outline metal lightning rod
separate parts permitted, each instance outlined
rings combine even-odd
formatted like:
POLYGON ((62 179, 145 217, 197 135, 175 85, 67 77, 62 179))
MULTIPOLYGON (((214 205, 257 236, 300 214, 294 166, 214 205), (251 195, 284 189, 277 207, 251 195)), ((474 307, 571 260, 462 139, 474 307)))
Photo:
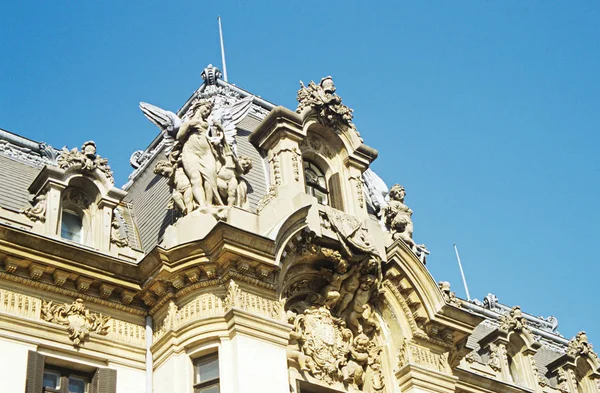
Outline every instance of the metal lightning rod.
POLYGON ((456 255, 462 278, 466 293, 467 299, 469 301, 471 300, 467 284, 463 269, 461 262, 456 244, 454 244, 454 247, 456 255))
POLYGON ((223 73, 224 77, 224 81, 228 82, 226 63, 225 56, 224 43, 222 30, 221 19, 219 15, 218 18, 219 30, 220 38, 220 42, 222 59, 223 73))

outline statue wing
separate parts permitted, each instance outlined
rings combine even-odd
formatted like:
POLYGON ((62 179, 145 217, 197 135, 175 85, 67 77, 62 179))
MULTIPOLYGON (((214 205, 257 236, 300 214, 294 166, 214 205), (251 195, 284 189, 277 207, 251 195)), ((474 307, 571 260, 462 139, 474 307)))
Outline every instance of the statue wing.
POLYGON ((169 137, 174 139, 182 122, 180 118, 174 113, 144 102, 140 102, 139 106, 145 116, 163 132, 165 137, 169 137))
POLYGON ((231 147, 233 151, 237 153, 236 144, 236 139, 237 131, 236 127, 249 112, 251 109, 254 96, 249 96, 231 105, 215 108, 211 114, 212 121, 218 121, 221 123, 227 144, 231 147))
POLYGON ((379 212, 388 204, 386 200, 389 190, 387 186, 383 180, 372 170, 369 167, 363 174, 363 178, 366 190, 367 200, 368 204, 372 207, 375 212, 379 212))

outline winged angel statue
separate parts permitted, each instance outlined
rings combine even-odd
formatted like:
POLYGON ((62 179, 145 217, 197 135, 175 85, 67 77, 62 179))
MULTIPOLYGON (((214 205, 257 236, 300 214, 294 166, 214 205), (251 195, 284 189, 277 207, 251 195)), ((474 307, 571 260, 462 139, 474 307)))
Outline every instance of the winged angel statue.
POLYGON ((209 206, 236 206, 248 209, 247 182, 241 177, 249 172, 252 167, 252 162, 247 156, 238 156, 236 141, 236 126, 251 109, 253 95, 229 105, 219 102, 215 104, 216 97, 212 99, 196 98, 182 118, 173 112, 167 111, 147 103, 140 103, 140 107, 145 116, 161 129, 166 147, 167 160, 161 160, 156 164, 154 172, 167 178, 172 192, 172 203, 170 207, 178 209, 184 216, 195 210, 209 206))

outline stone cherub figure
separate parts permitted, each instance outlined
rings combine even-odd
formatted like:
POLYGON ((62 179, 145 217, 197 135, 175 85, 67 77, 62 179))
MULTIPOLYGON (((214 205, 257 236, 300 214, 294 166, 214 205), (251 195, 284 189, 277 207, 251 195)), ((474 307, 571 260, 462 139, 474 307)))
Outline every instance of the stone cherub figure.
POLYGON ((411 218, 413 211, 404 204, 404 201, 406 194, 404 187, 398 184, 396 184, 390 188, 389 195, 389 203, 383 210, 383 214, 385 226, 390 232, 393 239, 402 239, 405 243, 411 247, 416 246, 412 238, 413 230, 413 224, 411 218))

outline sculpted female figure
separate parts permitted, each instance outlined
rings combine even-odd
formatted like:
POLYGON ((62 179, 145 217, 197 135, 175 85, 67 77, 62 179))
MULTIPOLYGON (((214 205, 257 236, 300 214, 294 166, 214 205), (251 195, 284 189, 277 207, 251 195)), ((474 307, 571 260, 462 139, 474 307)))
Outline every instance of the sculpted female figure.
MULTIPOLYGON (((218 156, 211 142, 211 137, 209 134, 209 125, 207 120, 212 108, 212 102, 205 100, 200 100, 191 107, 192 115, 182 123, 177 133, 176 138, 182 146, 181 160, 185 173, 190 180, 192 192, 195 200, 201 206, 213 204, 223 205, 222 201, 217 189, 218 156)), ((219 142, 223 139, 217 137, 219 142)), ((218 124, 216 128, 220 128, 218 124)), ((220 133, 223 132, 221 128, 220 133)))

